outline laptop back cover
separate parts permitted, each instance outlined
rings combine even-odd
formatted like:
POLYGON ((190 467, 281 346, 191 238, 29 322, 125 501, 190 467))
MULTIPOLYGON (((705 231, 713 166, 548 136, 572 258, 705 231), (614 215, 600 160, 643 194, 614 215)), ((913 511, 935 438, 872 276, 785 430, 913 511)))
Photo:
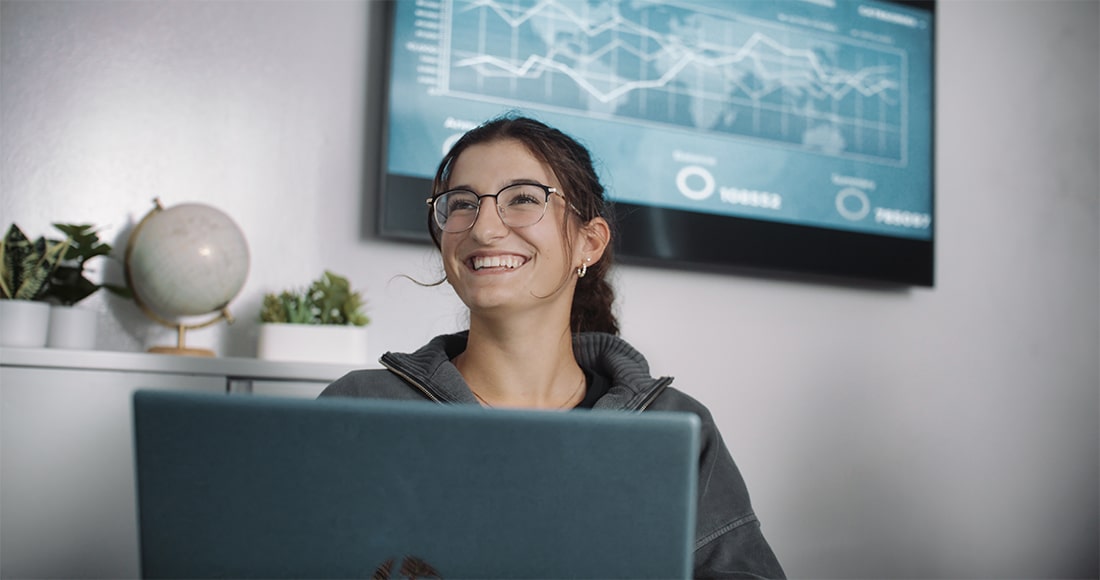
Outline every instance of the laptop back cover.
POLYGON ((286 577, 603 578, 687 577, 691 573, 698 452, 698 419, 690 414, 581 411, 563 413, 488 409, 410 402, 340 399, 318 400, 140 391, 134 395, 136 463, 142 569, 145 577, 286 577))

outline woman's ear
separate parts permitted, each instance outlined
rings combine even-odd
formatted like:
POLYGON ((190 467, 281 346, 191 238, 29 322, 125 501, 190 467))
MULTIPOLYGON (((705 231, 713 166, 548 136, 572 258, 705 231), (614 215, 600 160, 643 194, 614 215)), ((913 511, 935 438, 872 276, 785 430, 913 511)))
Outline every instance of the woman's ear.
POLYGON ((611 233, 609 223, 603 217, 595 217, 582 226, 577 242, 578 246, 576 249, 582 261, 587 259, 590 266, 600 260, 610 241, 611 233))

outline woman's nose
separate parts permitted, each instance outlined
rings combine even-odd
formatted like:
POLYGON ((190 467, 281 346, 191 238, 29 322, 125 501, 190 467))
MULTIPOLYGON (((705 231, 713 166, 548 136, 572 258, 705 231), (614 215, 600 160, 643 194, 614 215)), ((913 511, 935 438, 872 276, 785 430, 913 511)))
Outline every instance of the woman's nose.
POLYGON ((508 228, 504 223, 499 213, 496 198, 490 197, 481 197, 478 213, 474 223, 471 228, 471 234, 476 240, 483 242, 502 237, 507 234, 508 228))

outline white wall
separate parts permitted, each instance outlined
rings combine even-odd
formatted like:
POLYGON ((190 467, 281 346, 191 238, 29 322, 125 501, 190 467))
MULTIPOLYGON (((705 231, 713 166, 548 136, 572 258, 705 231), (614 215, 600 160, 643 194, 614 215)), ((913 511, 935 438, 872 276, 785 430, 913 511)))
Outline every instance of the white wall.
MULTIPOLYGON (((1090 1, 942 1, 938 10, 937 287, 890 291, 772 279, 621 267, 617 275, 625 337, 649 354, 655 373, 677 375, 677 386, 710 404, 749 484, 768 536, 792 577, 1097 577, 1100 359, 1100 192, 1098 3, 1090 1)), ((158 196, 167 206, 190 200, 215 205, 236 218, 251 243, 253 271, 232 308, 239 320, 232 326, 193 332, 189 344, 214 346, 222 355, 252 356, 258 306, 262 293, 305 284, 327 267, 348 276, 369 294, 373 352, 412 349, 434 334, 459 328, 465 315, 445 288, 421 289, 398 275, 432 279, 438 266, 429 247, 382 242, 369 235, 375 188, 363 161, 376 153, 380 128, 363 103, 374 90, 365 76, 370 7, 360 2, 12 2, 0 3, 0 190, 0 223, 16 222, 32 235, 47 233, 50 221, 83 221, 107 226, 106 237, 120 240, 158 196)), ((172 342, 172 331, 152 328, 129 303, 98 295, 87 304, 102 311, 101 349, 131 350, 172 342)), ((119 267, 112 263, 104 275, 118 280, 119 267)))

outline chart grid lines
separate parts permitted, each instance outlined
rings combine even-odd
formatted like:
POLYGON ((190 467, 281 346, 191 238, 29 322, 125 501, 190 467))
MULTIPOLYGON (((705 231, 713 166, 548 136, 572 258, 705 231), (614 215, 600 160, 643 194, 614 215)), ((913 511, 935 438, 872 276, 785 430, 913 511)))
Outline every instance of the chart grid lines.
POLYGON ((441 37, 438 91, 442 94, 485 98, 529 107, 538 104, 635 122, 658 123, 756 140, 838 157, 849 157, 902 166, 907 162, 906 57, 903 51, 868 45, 826 33, 794 36, 750 22, 733 10, 712 9, 687 15, 662 31, 650 27, 649 11, 659 6, 610 1, 596 7, 584 0, 454 0, 442 14, 442 30, 477 30, 465 39, 441 37))

